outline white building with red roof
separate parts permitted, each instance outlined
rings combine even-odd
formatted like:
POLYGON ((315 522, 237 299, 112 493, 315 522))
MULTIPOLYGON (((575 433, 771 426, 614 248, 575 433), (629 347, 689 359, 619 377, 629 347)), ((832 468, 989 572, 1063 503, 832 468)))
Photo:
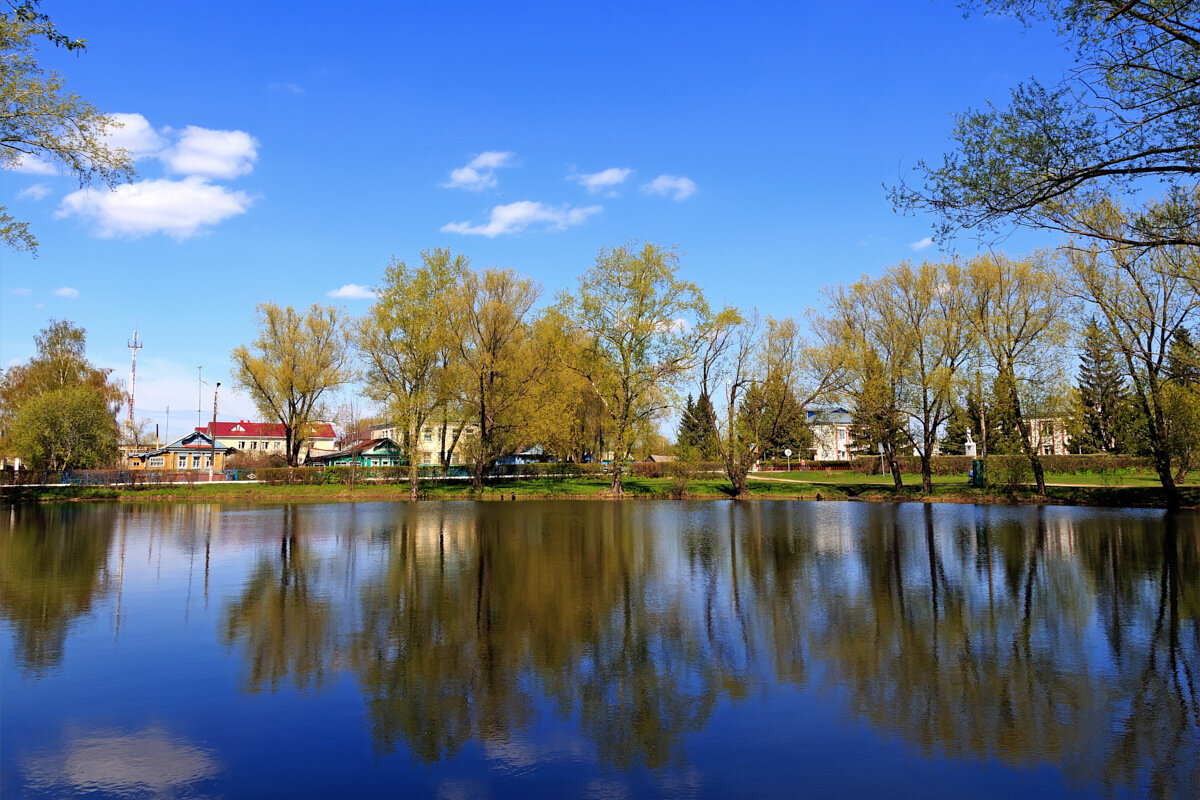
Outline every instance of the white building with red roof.
MULTIPOLYGON (((242 420, 235 422, 225 422, 219 421, 215 423, 215 437, 219 446, 231 447, 239 451, 255 454, 259 453, 276 454, 286 458, 286 438, 283 423, 250 422, 242 420)), ((302 444, 298 461, 302 464, 309 458, 327 454, 336 451, 335 443, 336 435, 331 423, 313 423, 302 444)), ((210 436, 213 426, 211 422, 195 430, 210 436)))

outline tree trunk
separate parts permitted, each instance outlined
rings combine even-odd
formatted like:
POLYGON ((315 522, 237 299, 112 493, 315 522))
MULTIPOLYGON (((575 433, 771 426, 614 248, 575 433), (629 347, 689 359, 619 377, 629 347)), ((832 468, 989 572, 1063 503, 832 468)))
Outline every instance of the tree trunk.
MULTIPOLYGON (((1008 377, 1011 407, 1017 424, 1022 450, 1028 457, 1035 479, 1038 496, 1045 498, 1047 494, 1043 467, 1039 456, 1033 447, 1030 426, 1023 416, 1019 397, 1017 393, 1015 376, 1010 373, 1008 377)), ((1040 445, 1041 434, 1039 429, 1039 443, 1040 445)))
POLYGON ((924 494, 929 495, 933 494, 932 476, 931 457, 930 452, 931 448, 929 443, 925 443, 924 451, 921 455, 922 485, 924 494))
POLYGON ((1165 493, 1167 508, 1172 510, 1180 508, 1182 504, 1182 497, 1178 486, 1172 473, 1170 455, 1166 448, 1154 443, 1152 450, 1154 465, 1165 493))
POLYGON ((899 493, 903 491, 903 482, 894 446, 889 444, 884 447, 887 461, 893 477, 895 491, 899 493))
POLYGON ((618 465, 614 457, 613 468, 613 476, 610 488, 610 493, 618 497, 623 495, 622 476, 622 467, 618 465))

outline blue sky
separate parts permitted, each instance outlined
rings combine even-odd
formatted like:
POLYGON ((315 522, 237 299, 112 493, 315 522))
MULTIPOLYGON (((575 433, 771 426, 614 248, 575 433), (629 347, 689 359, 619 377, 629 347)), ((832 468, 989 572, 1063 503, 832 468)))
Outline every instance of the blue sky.
MULTIPOLYGON (((1026 30, 1010 19, 970 16, 949 2, 521 4, 467 3, 332 6, 300 3, 70 4, 47 1, 43 7, 69 35, 88 39, 82 57, 43 48, 43 63, 64 74, 69 88, 126 122, 118 140, 139 152, 137 183, 112 194, 101 186, 82 193, 70 177, 26 171, 0 173, 0 195, 16 217, 31 221, 42 245, 39 258, 0 251, 0 365, 25 360, 33 353, 33 335, 55 316, 87 328, 91 360, 128 376, 130 331, 140 327, 137 414, 164 423, 168 404, 173 434, 197 414, 196 364, 207 381, 222 380, 221 419, 256 417, 251 404, 227 389, 230 349, 253 338, 255 303, 335 303, 361 315, 370 300, 328 296, 342 286, 375 284, 391 255, 411 261, 425 248, 441 246, 466 254, 476 267, 508 266, 541 282, 547 299, 571 286, 602 246, 640 239, 680 248, 684 276, 702 285, 708 297, 776 316, 798 315, 820 303, 819 288, 907 259, 938 258, 929 219, 895 215, 883 191, 922 157, 936 160, 945 149, 954 111, 1006 98, 1008 89, 1030 74, 1055 79, 1069 66, 1069 54, 1049 30, 1026 30)), ((1054 241, 1020 233, 1004 245, 1015 252, 1054 241)), ((957 253, 975 252, 969 236, 955 243, 957 253)))

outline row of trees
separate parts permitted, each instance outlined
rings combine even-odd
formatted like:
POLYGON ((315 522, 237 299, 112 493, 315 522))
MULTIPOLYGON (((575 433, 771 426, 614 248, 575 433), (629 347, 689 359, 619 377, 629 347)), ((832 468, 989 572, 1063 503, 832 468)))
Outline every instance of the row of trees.
MULTIPOLYGON (((395 260, 386 269, 374 303, 361 320, 349 320, 332 308, 313 307, 305 315, 269 304, 259 306, 259 338, 233 352, 236 380, 254 399, 264 414, 282 421, 290 436, 315 421, 324 392, 359 377, 368 397, 397 429, 410 471, 411 494, 417 493, 418 442, 428 428, 438 428, 443 465, 457 453, 469 464, 477 487, 494 461, 535 443, 571 461, 613 456, 612 492, 621 494, 624 463, 637 442, 666 447, 655 428, 677 403, 676 391, 709 350, 703 396, 711 396, 716 356, 741 318, 733 309, 711 310, 698 286, 679 278, 677 253, 648 243, 603 249, 572 293, 564 292, 550 305, 536 309, 542 290, 532 281, 509 270, 472 270, 464 257, 439 249, 423 252, 419 266, 395 260)), ((777 417, 782 406, 794 416, 802 404, 790 395, 795 367, 788 356, 802 348, 794 321, 770 321, 758 352, 784 370, 759 384, 755 402, 777 417)), ((717 452, 731 464, 741 464, 741 455, 730 452, 726 437, 716 436, 717 452)), ((730 391, 735 401, 743 394, 745 374, 730 391)), ((743 332, 740 340, 750 348, 752 337, 743 332)))
MULTIPOLYGON (((539 287, 510 270, 472 270, 466 259, 443 250, 426 251, 416 267, 397 260, 388 266, 373 306, 359 321, 315 305, 306 315, 264 303, 258 340, 233 352, 236 378, 267 414, 297 433, 316 418, 323 393, 354 379, 400 433, 416 495, 417 444, 426 430, 440 430, 443 465, 456 453, 469 464, 477 487, 497 459, 536 443, 566 460, 613 457, 612 493, 620 495, 624 462, 636 449, 667 446, 654 431, 666 417, 682 411, 675 452, 684 459, 720 461, 736 493, 742 493, 753 461, 810 446, 805 409, 826 402, 853 408, 858 445, 883 452, 899 489, 903 484, 897 457, 911 450, 920 457, 923 487, 932 491, 932 457, 971 431, 984 452, 1024 454, 1040 493, 1046 488, 1038 452, 1041 420, 1070 420, 1076 449, 1148 453, 1172 503, 1200 445, 1200 394, 1192 334, 1200 304, 1200 253, 1185 245, 1133 250, 1086 246, 1016 258, 994 253, 963 261, 895 265, 876 277, 826 289, 827 306, 802 325, 728 307, 711 309, 698 286, 680 279, 676 252, 647 243, 603 249, 576 288, 538 310, 539 287), (1077 342, 1082 350, 1081 386, 1073 391, 1068 378, 1077 342)), ((1118 206, 1105 200, 1091 212, 1116 228, 1128 224, 1118 206)))

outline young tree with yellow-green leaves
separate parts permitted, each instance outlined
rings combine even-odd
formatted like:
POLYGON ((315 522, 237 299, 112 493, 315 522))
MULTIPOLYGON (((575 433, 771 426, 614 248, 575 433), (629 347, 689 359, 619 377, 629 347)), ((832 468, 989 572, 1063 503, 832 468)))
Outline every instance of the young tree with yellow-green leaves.
MULTIPOLYGON (((7 1, 0 8, 0 97, 5 111, 0 116, 0 169, 12 168, 30 159, 55 165, 74 176, 82 187, 98 182, 111 187, 133 177, 132 160, 127 150, 108 146, 106 136, 118 123, 72 92, 65 91, 62 76, 42 70, 35 56, 36 40, 41 39, 70 50, 83 51, 84 40, 69 38, 57 30, 48 16, 38 10, 38 3, 7 1)), ((0 241, 18 251, 37 251, 38 242, 28 223, 15 218, 0 205, 0 241)))
POLYGON ((349 336, 345 321, 338 309, 314 304, 305 315, 290 306, 283 308, 273 303, 262 303, 257 306, 258 336, 249 346, 239 346, 231 352, 233 382, 247 393, 265 419, 276 419, 284 426, 287 463, 292 466, 297 466, 304 441, 311 433, 311 428, 327 411, 322 402, 326 394, 351 378, 349 336))
POLYGON ((421 265, 412 269, 403 261, 393 259, 387 268, 376 299, 357 329, 356 346, 365 363, 366 390, 369 397, 388 411, 393 424, 401 431, 401 445, 408 466, 410 499, 418 499, 419 436, 436 411, 448 402, 455 389, 446 354, 455 346, 455 291, 470 262, 466 257, 438 248, 421 252, 421 265))
POLYGON ((764 327, 756 314, 744 315, 729 307, 701 322, 701 345, 698 368, 701 397, 717 398, 717 411, 705 415, 711 428, 712 438, 736 498, 746 494, 748 473, 755 462, 762 457, 767 442, 781 435, 786 425, 804 425, 799 419, 786 419, 804 414, 803 409, 829 393, 838 380, 842 367, 837 354, 804 341, 794 321, 768 318, 764 327))
POLYGON ((563 361, 586 380, 603 407, 608 434, 606 444, 612 454, 612 494, 622 495, 622 479, 638 422, 659 416, 670 404, 670 391, 694 364, 697 352, 696 326, 709 312, 699 287, 678 277, 679 261, 677 252, 648 243, 601 249, 593 266, 579 278, 578 293, 560 297, 559 313, 572 334, 568 339, 575 345, 563 361))
POLYGON ((865 277, 848 287, 837 286, 826 289, 828 316, 816 318, 815 328, 819 331, 830 362, 841 365, 835 393, 852 409, 854 417, 853 439, 861 445, 880 447, 898 493, 904 487, 898 460, 899 450, 907 432, 904 409, 908 401, 904 371, 911 355, 912 337, 896 334, 900 324, 881 284, 865 277))
POLYGON ((489 269, 481 273, 465 271, 457 290, 455 337, 452 347, 461 366, 463 401, 478 429, 478 437, 469 446, 473 487, 479 491, 485 473, 499 457, 510 454, 531 443, 533 396, 548 368, 546 347, 534 337, 533 307, 541 293, 536 284, 510 270, 489 269))
POLYGON ((1069 298, 1063 293, 1059 276, 1047 254, 1037 253, 1030 257, 1015 259, 999 254, 976 257, 967 266, 969 312, 981 366, 993 376, 996 393, 995 404, 1003 418, 1017 430, 1008 432, 1021 452, 1028 458, 1040 496, 1046 496, 1044 470, 1035 446, 1035 438, 1027 412, 1037 393, 1047 386, 1060 383, 1065 372, 1064 358, 1071 328, 1072 310, 1069 298))

